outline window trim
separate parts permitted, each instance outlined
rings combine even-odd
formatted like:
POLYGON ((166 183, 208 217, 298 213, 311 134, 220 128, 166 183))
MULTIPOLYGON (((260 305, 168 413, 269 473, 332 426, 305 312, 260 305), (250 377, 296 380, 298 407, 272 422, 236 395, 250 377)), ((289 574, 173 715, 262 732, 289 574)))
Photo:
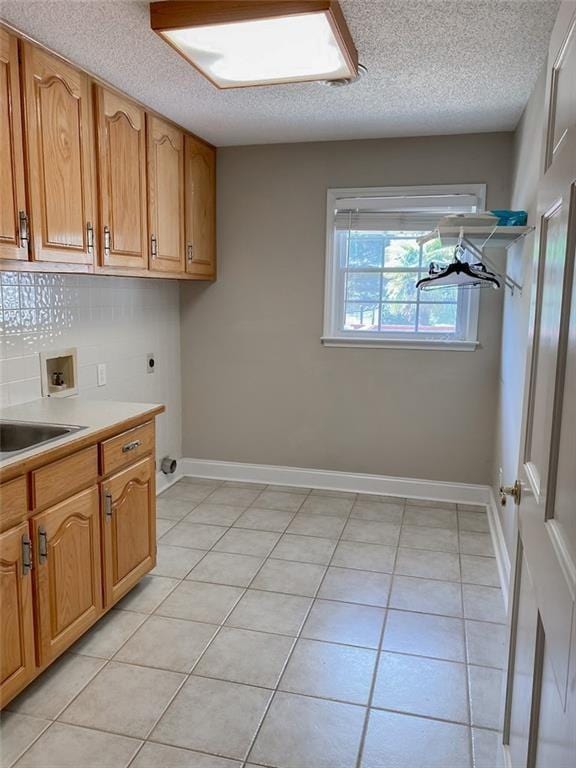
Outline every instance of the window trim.
POLYGON ((370 337, 367 333, 360 336, 356 331, 347 332, 339 328, 338 318, 341 310, 338 280, 339 276, 335 254, 335 211, 338 206, 338 202, 343 200, 382 197, 419 197, 461 194, 476 196, 479 209, 485 210, 486 184, 450 184, 446 185, 345 188, 328 188, 327 193, 325 276, 322 344, 326 346, 343 347, 373 348, 446 349, 457 351, 473 351, 479 346, 478 331, 480 290, 467 290, 463 321, 464 329, 463 338, 453 339, 442 337, 434 338, 415 333, 411 334, 370 337))

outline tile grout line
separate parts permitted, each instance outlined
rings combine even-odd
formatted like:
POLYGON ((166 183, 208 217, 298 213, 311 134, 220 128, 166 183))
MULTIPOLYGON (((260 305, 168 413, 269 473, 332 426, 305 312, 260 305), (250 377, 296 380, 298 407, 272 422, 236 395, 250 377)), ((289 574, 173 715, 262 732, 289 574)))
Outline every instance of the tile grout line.
MULTIPOLYGON (((48 730, 52 726, 55 721, 51 720, 47 718, 38 718, 34 717, 33 719, 46 720, 48 723, 34 738, 30 744, 26 746, 23 750, 19 752, 15 759, 6 767, 8 768, 12 768, 31 748, 48 730)), ((26 715, 26 717, 31 717, 33 716, 26 715)))
POLYGON ((457 512, 457 530, 459 554, 458 558, 460 574, 460 598, 462 610, 462 625, 464 636, 464 649, 466 662, 465 671, 465 683, 467 710, 469 723, 467 737, 468 735, 469 760, 470 768, 474 767, 474 754, 472 732, 472 713, 471 696, 469 680, 468 654, 467 649, 467 638, 465 618, 464 589, 462 580, 463 576, 462 563, 462 552, 460 532, 460 517, 457 512))
MULTIPOLYGON (((302 632, 311 612, 325 579, 347 524, 350 518, 351 511, 357 498, 357 493, 352 500, 352 503, 344 525, 335 545, 327 564, 325 564, 325 570, 308 608, 295 637, 294 642, 282 668, 281 672, 276 682, 275 688, 263 713, 257 728, 251 741, 248 747, 242 764, 242 768, 246 768, 249 759, 260 733, 265 720, 279 691, 279 687, 280 683, 297 645, 302 636, 302 632)), ((311 490, 307 498, 313 494, 311 490)), ((304 500, 299 508, 304 504, 304 500)))
MULTIPOLYGON (((138 739, 142 739, 143 737, 130 736, 124 733, 117 733, 94 727, 69 723, 59 719, 62 715, 78 698, 96 677, 108 667, 114 661, 115 657, 132 638, 140 628, 144 626, 150 617, 155 614, 152 613, 148 614, 142 614, 147 616, 142 623, 136 627, 110 658, 103 659, 104 663, 100 668, 81 688, 76 694, 58 713, 51 721, 50 726, 56 723, 77 727, 80 727, 105 733, 112 733, 129 738, 138 739)), ((165 599, 178 587, 181 581, 170 590, 165 599)), ((19 759, 33 746, 32 744, 17 758, 19 759)), ((147 666, 131 664, 131 666, 141 666, 146 669, 155 669, 147 666)), ((184 679, 176 692, 178 692, 185 681, 184 679)), ((174 673, 174 670, 162 670, 174 673)), ((73 652, 70 648, 66 653, 73 652)), ((116 661, 117 664, 125 662, 116 661)), ((89 657, 94 658, 102 659, 100 657, 89 657)), ((80 656, 83 654, 75 654, 80 656)), ((140 751, 141 747, 137 750, 140 751)))
MULTIPOLYGON (((227 526, 218 524, 185 522, 183 519, 178 521, 170 521, 175 523, 158 541, 168 546, 184 549, 198 549, 198 547, 190 547, 180 544, 174 544, 162 541, 165 535, 169 533, 180 523, 187 525, 205 525, 210 527, 239 530, 251 532, 278 533, 306 538, 328 538, 317 535, 300 533, 286 530, 282 531, 253 528, 245 528, 233 525, 227 526)), ((404 544, 397 548, 406 549, 416 552, 435 552, 445 554, 460 555, 458 551, 445 549, 417 547, 404 544)), ((487 560, 496 560, 495 556, 478 554, 462 553, 465 557, 475 557, 487 560)), ((363 540, 349 539, 343 539, 343 542, 354 544, 373 544, 376 542, 363 540)), ((385 521, 366 521, 359 518, 351 518, 351 521, 380 523, 394 526, 396 524, 385 521)), ((434 528, 435 531, 446 531, 454 529, 442 528, 434 528)), ((326 516, 332 519, 342 519, 335 516, 326 516)), ((312 518, 320 516, 318 515, 307 515, 312 518)), ((378 546, 393 546, 382 544, 378 546)), ((269 510, 272 511, 281 511, 279 510, 269 510)))
MULTIPOLYGON (((278 509, 269 507, 255 507, 256 500, 247 506, 243 504, 218 504, 218 506, 226 506, 242 510, 238 515, 234 522, 229 524, 190 520, 186 519, 203 504, 210 503, 208 497, 196 504, 180 518, 171 518, 158 516, 158 518, 173 523, 173 527, 181 523, 189 525, 205 525, 213 527, 238 528, 244 530, 252 530, 276 533, 280 530, 237 525, 237 521, 250 509, 256 509, 263 512, 283 512, 292 515, 292 519, 283 532, 303 536, 323 538, 316 534, 293 532, 287 530, 295 517, 299 514, 312 518, 346 519, 347 522, 354 521, 362 523, 380 523, 414 531, 431 531, 440 532, 447 531, 458 532, 458 524, 454 526, 446 525, 424 525, 400 523, 385 519, 356 516, 350 513, 344 518, 340 515, 331 515, 323 513, 302 511, 301 507, 308 498, 307 496, 297 510, 278 509)), ((400 544, 400 548, 421 551, 431 551, 444 552, 450 554, 460 554, 460 549, 443 549, 436 547, 417 546, 408 544, 400 544)), ((461 533, 485 537, 490 540, 490 532, 463 529, 461 533)), ((490 555, 474 552, 461 552, 468 557, 477 557, 489 559, 495 559, 495 555, 490 555)), ((355 540, 349 540, 354 543, 374 543, 369 541, 355 540)), ((333 498, 329 497, 313 496, 312 498, 333 498)), ((162 539, 172 528, 162 534, 162 539)), ((186 547, 182 545, 175 544, 174 546, 186 547)), ((392 506, 400 506, 396 504, 392 506)))
MULTIPOLYGON (((240 601, 245 595, 252 584, 270 558, 270 556, 283 534, 282 534, 268 555, 262 558, 262 563, 245 588, 242 594, 223 620, 219 628, 211 640, 193 666, 190 672, 189 677, 193 674, 194 670, 198 665, 204 655, 220 633, 226 621, 240 601)), ((293 640, 291 648, 287 658, 283 666, 277 682, 279 681, 292 653, 297 641, 297 636, 293 640)), ((260 720, 257 730, 258 733, 265 716, 274 697, 273 691, 260 720)), ((247 758, 252 747, 252 741, 247 750, 245 758, 240 760, 242 765, 247 758)), ((295 513, 299 510, 311 493, 310 490, 305 496, 295 513)), ((260 498, 262 491, 253 502, 254 505, 259 497, 260 498)), ((247 509, 251 509, 250 505, 247 509)), ((234 526, 230 526, 229 530, 234 526)))
MULTIPOLYGON (((141 745, 129 763, 127 768, 136 760, 137 756, 146 743, 156 743, 149 740, 154 730, 166 713, 184 686, 189 680, 194 670, 201 660, 208 649, 219 634, 225 622, 236 606, 246 593, 248 587, 245 587, 234 603, 224 617, 219 625, 215 625, 217 628, 209 641, 199 656, 185 675, 181 684, 170 698, 166 705, 145 736, 141 745)), ((186 580, 186 576, 209 554, 225 534, 232 526, 228 526, 223 534, 215 541, 211 547, 195 566, 181 579, 179 583, 153 611, 151 615, 161 616, 157 611, 174 590, 182 584, 186 580)), ((265 558, 262 565, 266 562, 265 558)), ((147 619, 141 626, 146 623, 147 619)), ((218 487, 226 487, 222 485, 218 487)), ((213 494, 209 494, 207 498, 213 494)), ((122 649, 118 649, 117 653, 122 649)))
MULTIPOLYGON (((148 742, 154 730, 166 713, 185 683, 189 681, 194 672, 194 670, 198 665, 209 648, 219 635, 227 620, 236 607, 249 589, 250 585, 257 576, 267 561, 270 555, 264 557, 261 566, 249 582, 248 586, 244 587, 242 592, 223 618, 214 634, 202 652, 196 660, 187 674, 184 680, 166 706, 151 728, 146 735, 144 743, 148 742)), ((225 534, 223 534, 212 546, 206 554, 213 551, 213 549, 225 534)), ((233 526, 228 526, 226 532, 230 530, 233 526)), ((154 612, 161 606, 164 601, 157 607, 154 612)), ((295 639, 292 647, 294 647, 296 641, 295 639)), ((262 492, 255 498, 259 498, 262 492)), ((184 577, 180 583, 186 579, 184 577)), ((138 751, 144 747, 142 745, 138 751)), ((305 503, 303 499, 301 504, 305 503)), ((274 697, 272 693, 271 699, 274 697)), ((135 754, 134 759, 137 759, 135 754)), ((252 502, 255 503, 256 499, 252 502)), ((309 495, 308 493, 305 498, 309 495)))
MULTIPOLYGON (((103 659, 104 663, 96 673, 85 682, 77 692, 57 714, 54 718, 50 718, 50 724, 42 733, 56 723, 61 723, 67 725, 75 725, 59 719, 62 715, 78 698, 100 673, 104 671, 113 660, 115 655, 129 642, 133 636, 146 622, 151 614, 147 614, 147 618, 139 625, 133 631, 111 657, 103 659)), ((36 738, 18 757, 16 761, 11 764, 10 768, 28 752, 37 740, 36 738)), ((88 726, 75 726, 78 727, 84 727, 90 730, 101 730, 97 728, 93 728, 88 726)), ((74 653, 70 648, 62 654, 61 658, 67 653, 74 653)), ((176 584, 169 593, 170 595, 179 584, 176 584)), ((102 659, 100 657, 89 657, 94 658, 102 659)), ((115 734, 125 736, 127 734, 115 734)), ((137 737, 132 737, 128 736, 128 738, 139 738, 137 737)), ((109 732, 102 729, 105 733, 109 732)), ((75 655, 81 656, 80 653, 75 655)))
POLYGON ((383 623, 380 634, 376 657, 376 661, 373 672, 364 721, 359 744, 356 762, 356 768, 361 768, 362 764, 365 745, 369 724, 371 711, 380 663, 382 648, 390 607, 390 601, 394 584, 395 572, 399 549, 400 549, 400 537, 404 519, 406 507, 406 502, 403 508, 399 536, 394 556, 393 573, 390 582, 386 604, 386 610, 383 623))
MULTIPOLYGON (((175 616, 164 616, 160 614, 141 614, 147 618, 165 619, 169 621, 184 621, 194 624, 203 624, 214 628, 214 634, 209 642, 212 643, 221 629, 236 629, 262 635, 269 635, 291 639, 295 636, 261 629, 255 629, 227 624, 215 624, 204 621, 199 622, 194 619, 182 619, 175 616)), ((392 654, 396 656, 405 656, 415 659, 426 659, 430 661, 441 661, 462 666, 478 667, 480 669, 493 669, 501 673, 503 668, 488 664, 480 664, 439 656, 429 656, 423 653, 411 653, 407 651, 399 651, 382 648, 382 652, 392 654)), ((190 673, 169 667, 160 667, 133 661, 122 661, 114 656, 108 659, 86 653, 80 654, 74 654, 80 657, 93 659, 101 662, 114 661, 118 664, 146 669, 158 669, 164 672, 173 672, 184 675, 190 673)), ((314 637, 303 637, 299 638, 314 643, 320 643, 326 645, 336 645, 343 648, 357 649, 363 651, 377 651, 373 646, 365 645, 356 645, 338 640, 320 640, 314 637)), ((343 603, 347 605, 360 605, 364 608, 378 608, 382 610, 397 611, 401 613, 417 613, 414 611, 405 611, 394 608, 386 609, 381 606, 369 605, 358 603, 343 603)), ((240 685, 254 685, 250 683, 241 683, 235 680, 207 675, 201 677, 209 677, 214 680, 223 680, 240 685)), ((344 703, 353 704, 357 702, 317 695, 316 698, 324 698, 330 701, 340 701, 344 703)), ((13 712, 40 719, 47 719, 43 716, 29 714, 6 709, 7 712, 13 712)), ((146 624, 145 620, 133 632, 124 645, 146 624)), ((452 616, 439 616, 439 618, 452 618, 455 622, 463 620, 452 616)), ((315 598, 304 595, 292 595, 296 597, 303 597, 314 601, 315 598)), ((419 615, 430 616, 435 619, 437 614, 428 613, 419 615)), ((90 683, 101 670, 98 670, 89 681, 90 683)), ((256 688, 269 688, 265 685, 256 685, 256 688)), ((493 730, 488 726, 477 726, 493 730)), ((59 712, 60 715, 68 705, 59 712)), ((385 707, 377 707, 377 709, 385 709, 385 707)), ((316 598, 322 601, 326 598, 316 598)), ((270 593, 274 594, 285 594, 283 593, 270 593)), ((119 653, 122 648, 118 648, 119 653)))
MULTIPOLYGON (((451 579, 394 572, 395 576, 445 583, 457 584, 461 582, 467 585, 502 590, 499 586, 482 582, 460 579, 456 581, 451 579)), ((395 547, 385 544, 376 544, 372 542, 363 542, 343 539, 338 543, 381 546, 393 549, 399 549, 420 552, 427 552, 445 555, 455 555, 459 560, 459 553, 442 550, 426 550, 404 547, 395 547)), ((188 577, 192 570, 199 564, 206 554, 213 551, 217 553, 261 558, 263 556, 236 552, 228 552, 221 550, 204 550, 193 547, 188 547, 181 545, 165 544, 162 546, 169 546, 179 549, 199 552, 203 552, 203 556, 186 574, 184 578, 188 577)), ((315 536, 284 531, 273 531, 258 529, 247 529, 231 526, 225 530, 241 530, 253 533, 273 533, 280 534, 280 537, 287 535, 298 536, 307 539, 311 538, 335 541, 332 537, 315 536)), ((393 573, 390 571, 378 571, 373 569, 347 565, 336 564, 329 567, 347 570, 352 570, 370 573, 393 573)), ((292 560, 288 558, 273 557, 273 550, 265 558, 286 562, 296 562, 304 564, 317 565, 317 562, 305 560, 292 560)), ((151 572, 146 574, 162 578, 173 578, 180 579, 180 576, 170 576, 151 572)), ((492 556, 468 555, 464 557, 477 557, 487 560, 495 560, 492 556)), ((224 582, 209 582, 204 582, 232 586, 224 582)), ((220 541, 222 537, 213 545, 215 546, 220 541)))
MULTIPOLYGON (((208 622, 198 622, 198 620, 167 616, 159 614, 140 614, 148 619, 153 617, 165 619, 169 621, 182 621, 192 623, 198 623, 213 627, 215 631, 210 643, 216 638, 216 634, 220 629, 225 628, 242 630, 258 634, 271 635, 275 637, 293 638, 293 635, 266 630, 230 625, 221 625, 208 622)), ((457 665, 477 667, 481 669, 491 669, 502 672, 502 667, 486 664, 473 663, 450 658, 413 653, 405 651, 383 649, 381 651, 399 656, 436 661, 442 661, 457 665)), ((118 660, 114 656, 109 659, 85 653, 81 654, 73 651, 68 651, 80 657, 103 661, 114 661, 121 664, 184 674, 190 674, 173 668, 148 665, 143 663, 129 662, 118 660)), ((341 641, 302 637, 311 642, 338 646, 346 648, 371 651, 375 651, 375 647, 348 643, 341 641)), ((393 608, 388 609, 377 606, 354 603, 343 603, 346 605, 377 608, 394 612, 429 616, 433 618, 449 618, 455 621, 463 621, 457 617, 448 617, 435 614, 425 614, 393 608)), ((143 627, 145 620, 133 632, 123 645, 127 643, 139 629, 143 627)), ((289 594, 307 599, 316 599, 310 596, 294 595, 290 593, 269 593, 273 594, 289 594)), ((6 711, 13 711, 18 714, 24 714, 29 717, 44 718, 39 716, 26 714, 7 709, 6 711)), ((214 677, 213 679, 222 679, 232 683, 237 681, 214 677)), ((326 698, 330 701, 329 697, 317 696, 317 698, 326 698)), ((255 687, 267 688, 267 686, 259 685, 255 687)), ((91 679, 96 676, 100 670, 99 669, 91 679)), ((356 702, 347 702, 343 700, 338 700, 353 704, 356 702)), ((201 675, 206 678, 210 675, 201 675)), ((326 598, 317 598, 323 600, 326 598)), ((122 646, 118 650, 120 652, 122 646)))

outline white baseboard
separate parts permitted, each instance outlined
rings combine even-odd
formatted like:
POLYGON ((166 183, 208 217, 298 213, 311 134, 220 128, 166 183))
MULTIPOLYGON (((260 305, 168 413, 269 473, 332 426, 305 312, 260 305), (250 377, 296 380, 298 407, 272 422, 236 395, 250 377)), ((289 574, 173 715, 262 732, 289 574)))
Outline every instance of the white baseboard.
POLYGON ((489 502, 487 506, 487 510, 491 536, 495 552, 501 587, 505 605, 506 613, 508 610, 508 602, 510 586, 511 570, 511 563, 500 519, 498 504, 493 489, 489 488, 489 502))
POLYGON ((318 489, 370 493, 430 500, 489 505, 490 501, 490 487, 483 485, 476 485, 365 474, 301 468, 184 458, 179 461, 179 470, 183 476, 192 476, 223 480, 229 480, 314 488, 318 489))

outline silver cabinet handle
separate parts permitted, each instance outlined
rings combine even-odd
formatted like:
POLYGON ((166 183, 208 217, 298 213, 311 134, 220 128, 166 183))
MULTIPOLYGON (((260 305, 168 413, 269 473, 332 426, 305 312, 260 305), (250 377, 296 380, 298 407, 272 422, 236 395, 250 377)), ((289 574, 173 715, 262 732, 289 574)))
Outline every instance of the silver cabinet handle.
POLYGON ((111 250, 111 234, 109 226, 104 226, 104 253, 105 257, 109 257, 111 250))
POLYGON ((158 254, 157 247, 157 239, 155 235, 151 235, 151 255, 152 259, 156 259, 158 254))
POLYGON ((105 510, 105 514, 107 518, 112 518, 112 504, 113 498, 111 492, 105 492, 104 497, 105 510))
POLYGON ((28 535, 24 535, 22 538, 22 569, 23 575, 29 574, 32 569, 32 552, 31 541, 28 535))
POLYGON ((193 260, 193 245, 191 244, 190 243, 187 247, 187 258, 189 262, 192 262, 193 260))
POLYGON ((87 249, 89 254, 93 256, 94 248, 94 229, 92 223, 88 221, 87 226, 87 249))
POLYGON ((122 453, 127 453, 132 451, 136 449, 142 445, 142 441, 138 439, 125 444, 122 448, 122 453))
POLYGON ((44 526, 40 526, 38 530, 39 546, 39 562, 42 564, 46 562, 48 557, 48 547, 47 534, 44 526))
POLYGON ((29 248, 29 230, 28 217, 25 211, 21 210, 20 209, 18 218, 19 224, 19 235, 20 247, 25 248, 29 248))

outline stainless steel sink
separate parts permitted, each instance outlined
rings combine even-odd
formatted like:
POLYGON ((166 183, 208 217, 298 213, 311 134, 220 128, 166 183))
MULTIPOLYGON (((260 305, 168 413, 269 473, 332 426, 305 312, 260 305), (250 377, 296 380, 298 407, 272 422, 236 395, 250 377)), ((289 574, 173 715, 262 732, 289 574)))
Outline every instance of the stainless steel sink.
POLYGON ((21 452, 50 442, 85 428, 81 426, 61 425, 0 420, 0 459, 4 459, 21 452))

